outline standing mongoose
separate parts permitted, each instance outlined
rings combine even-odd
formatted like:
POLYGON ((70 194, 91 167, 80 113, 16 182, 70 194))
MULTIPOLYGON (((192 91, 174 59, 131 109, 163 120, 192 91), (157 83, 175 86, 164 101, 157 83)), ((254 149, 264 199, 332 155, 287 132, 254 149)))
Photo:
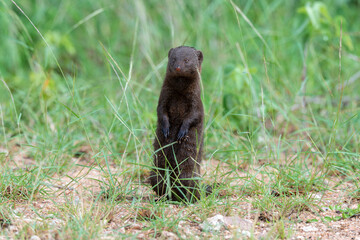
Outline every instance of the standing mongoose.
POLYGON ((178 46, 180 47, 170 49, 168 55, 168 62, 166 74, 159 98, 157 109, 157 115, 158 119, 157 124, 156 135, 153 146, 155 151, 154 158, 154 168, 150 175, 150 181, 153 188, 159 196, 165 196, 170 200, 193 202, 197 201, 200 197, 199 179, 200 175, 200 163, 202 158, 203 138, 203 127, 204 111, 201 99, 201 87, 200 78, 201 66, 203 59, 203 53, 194 48, 185 46, 178 46))

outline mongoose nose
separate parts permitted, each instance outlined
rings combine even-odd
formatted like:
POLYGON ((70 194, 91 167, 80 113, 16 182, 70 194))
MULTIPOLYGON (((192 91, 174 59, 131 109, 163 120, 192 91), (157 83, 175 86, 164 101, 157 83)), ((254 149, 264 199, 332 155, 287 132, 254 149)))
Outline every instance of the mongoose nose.
POLYGON ((174 69, 179 72, 181 69, 179 66, 174 69))

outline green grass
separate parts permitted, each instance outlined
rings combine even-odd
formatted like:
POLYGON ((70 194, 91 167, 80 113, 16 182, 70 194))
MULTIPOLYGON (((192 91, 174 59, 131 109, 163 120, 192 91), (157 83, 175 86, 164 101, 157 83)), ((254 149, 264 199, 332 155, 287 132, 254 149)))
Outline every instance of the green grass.
MULTIPOLYGON (((218 213, 225 215, 269 214, 272 227, 268 237, 286 238, 294 234, 288 227, 288 214, 318 207, 315 196, 334 191, 338 187, 350 186, 344 194, 350 198, 359 199, 360 117, 359 81, 360 41, 359 0, 304 1, 268 0, 250 1, 223 0, 205 1, 144 1, 48 1, 39 0, 18 2, 0 1, 0 218, 19 227, 18 238, 24 239, 34 235, 44 236, 48 234, 65 239, 96 239, 105 235, 117 238, 131 237, 132 222, 140 222, 142 228, 136 233, 158 238, 163 231, 170 231, 183 238, 179 221, 192 221, 195 225, 218 213), (187 207, 166 202, 157 202, 143 183, 152 162, 154 132, 156 125, 156 107, 166 67, 168 49, 179 45, 189 45, 201 50, 204 55, 202 71, 203 101, 205 109, 205 164, 215 160, 221 163, 214 172, 208 172, 203 176, 206 182, 222 182, 213 195, 187 207), (40 199, 54 202, 53 217, 37 212, 42 221, 18 224, 17 219, 27 215, 16 210, 16 204, 30 205, 40 199), (96 179, 99 189, 85 188, 87 194, 76 203, 70 198, 59 204, 56 199, 84 178, 92 178, 91 171, 97 171, 101 178, 96 179), (124 210, 118 229, 104 233, 111 220, 124 210), (54 190, 55 183, 64 179, 68 185, 54 190), (251 209, 246 211, 238 207, 241 202, 249 202, 251 209), (62 224, 53 227, 47 219, 61 219, 62 224), (72 176, 72 170, 84 168, 78 175, 72 176), (168 214, 175 206, 182 210, 172 214, 168 214)), ((0 235, 8 236, 7 228, 0 228, 0 235)), ((221 233, 205 233, 220 237, 221 233)))

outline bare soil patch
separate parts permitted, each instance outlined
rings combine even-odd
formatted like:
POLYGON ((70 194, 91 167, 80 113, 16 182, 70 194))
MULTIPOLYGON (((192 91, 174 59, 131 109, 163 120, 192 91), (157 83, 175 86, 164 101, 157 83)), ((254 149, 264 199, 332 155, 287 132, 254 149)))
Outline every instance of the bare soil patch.
MULTIPOLYGON (((207 219, 202 219, 196 211, 202 208, 198 203, 191 206, 169 204, 165 207, 153 209, 150 201, 156 197, 153 191, 140 179, 131 186, 134 190, 133 194, 112 205, 102 198, 104 189, 101 183, 108 181, 109 175, 91 160, 83 158, 73 158, 75 165, 66 173, 54 177, 46 183, 46 195, 38 195, 31 201, 22 201, 14 202, 10 222, 0 219, 1 232, 0 239, 5 239, 5 236, 16 238, 17 234, 27 227, 28 237, 36 235, 43 239, 60 239, 56 231, 66 225, 70 215, 75 214, 81 216, 90 215, 103 229, 101 235, 104 239, 115 239, 118 234, 137 235, 137 239, 161 238, 166 239, 191 238, 210 238, 215 235, 225 239, 236 238, 247 238, 245 234, 234 229, 225 228, 218 232, 204 231, 200 225, 207 219), (159 217, 171 219, 178 224, 160 229, 153 229, 150 221, 159 217), (44 225, 44 231, 32 231, 34 225, 44 225), (176 222, 175 218, 182 219, 176 222)), ((253 205, 254 199, 260 196, 243 195, 239 192, 233 193, 226 191, 217 195, 218 201, 209 211, 209 218, 218 214, 226 216, 235 216, 251 221, 252 225, 250 232, 256 238, 274 238, 283 229, 285 238, 296 239, 360 239, 360 216, 356 214, 345 219, 340 218, 343 213, 330 206, 337 206, 341 209, 354 209, 358 207, 359 200, 350 198, 347 193, 354 186, 345 183, 335 188, 336 179, 330 179, 329 184, 335 186, 328 191, 307 193, 315 199, 312 208, 305 208, 301 211, 292 213, 281 219, 277 218, 276 212, 259 212, 253 205)), ((203 162, 204 181, 212 181, 214 176, 222 176, 219 172, 225 173, 227 169, 226 164, 215 160, 203 162)), ((31 166, 35 161, 19 154, 9 162, 14 169, 31 166)), ((217 178, 216 181, 226 181, 226 178, 237 179, 229 184, 241 186, 244 182, 241 177, 245 177, 246 173, 240 172, 234 177, 234 173, 217 178)), ((107 168, 114 176, 118 176, 118 182, 126 181, 127 175, 118 175, 122 170, 113 164, 107 168)), ((257 175, 258 178, 266 179, 265 176, 257 175)), ((250 172, 255 170, 246 170, 250 172)))

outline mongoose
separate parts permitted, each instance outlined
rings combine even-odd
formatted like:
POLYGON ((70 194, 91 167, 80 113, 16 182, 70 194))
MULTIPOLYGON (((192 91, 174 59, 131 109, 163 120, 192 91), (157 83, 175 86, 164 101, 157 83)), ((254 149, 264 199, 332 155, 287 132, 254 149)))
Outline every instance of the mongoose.
POLYGON ((150 181, 153 188, 159 196, 165 196, 170 200, 193 202, 199 200, 200 196, 199 180, 200 174, 200 163, 202 158, 203 138, 203 127, 204 111, 201 99, 201 89, 200 78, 201 66, 203 59, 203 53, 194 48, 185 46, 178 46, 180 47, 170 49, 168 53, 168 64, 157 107, 157 115, 158 119, 157 124, 156 135, 153 146, 155 151, 154 158, 154 168, 150 175, 150 181))

